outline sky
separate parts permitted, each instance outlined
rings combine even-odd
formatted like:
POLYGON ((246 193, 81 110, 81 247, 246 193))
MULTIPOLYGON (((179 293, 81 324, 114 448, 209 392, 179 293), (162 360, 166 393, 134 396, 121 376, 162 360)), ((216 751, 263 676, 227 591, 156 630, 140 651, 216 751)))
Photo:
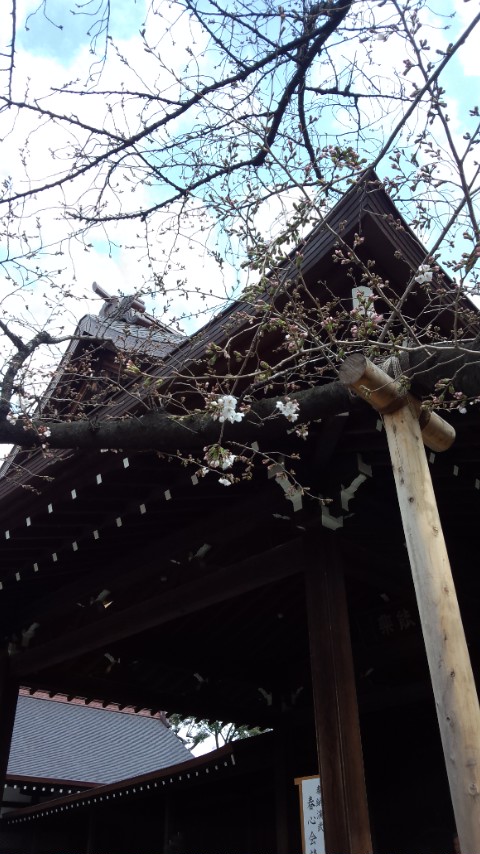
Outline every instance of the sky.
MULTIPOLYGON (((166 67, 181 75, 187 53, 193 44, 201 68, 208 62, 202 52, 205 41, 198 27, 184 18, 175 25, 178 12, 174 4, 164 2, 159 5, 161 15, 152 15, 145 0, 113 0, 110 7, 107 0, 92 0, 76 3, 60 0, 17 0, 18 33, 14 96, 21 99, 27 85, 31 97, 41 97, 49 88, 77 79, 80 86, 91 74, 101 89, 124 81, 133 86, 135 75, 128 71, 111 44, 107 42, 108 56, 105 66, 98 61, 105 43, 105 29, 97 11, 110 9, 109 31, 119 51, 126 56, 141 79, 154 81, 157 91, 172 84, 157 72, 153 58, 145 54, 139 35, 140 30, 147 28, 151 42, 161 44, 162 58, 166 67), (162 34, 173 25, 175 45, 162 34)), ((66 312, 62 306, 62 323, 98 307, 89 290, 93 279, 112 291, 132 292, 150 279, 152 262, 139 249, 138 223, 111 227, 108 236, 98 229, 86 247, 80 242, 62 246, 62 256, 50 266, 58 279, 71 278, 73 295, 66 312)), ((212 304, 217 306, 238 284, 238 272, 225 264, 222 272, 201 244, 208 229, 215 240, 215 224, 207 219, 202 232, 196 234, 192 223, 184 236, 172 243, 166 219, 164 232, 151 248, 159 267, 172 252, 170 282, 174 289, 178 267, 182 277, 192 281, 201 277, 220 298, 212 304)), ((454 65, 449 77, 455 96, 452 100, 452 128, 461 134, 463 116, 473 89, 478 83, 479 72, 474 38, 454 65)), ((3 139, 0 180, 11 174, 18 180, 22 175, 21 150, 26 134, 36 124, 30 115, 18 117, 13 127, 0 115, 0 135, 3 139)), ((34 180, 62 169, 62 162, 52 162, 52 139, 49 124, 39 122, 27 151, 29 178, 34 180)), ((457 17, 450 22, 452 42, 459 27, 471 19, 479 3, 454 0, 435 0, 431 7, 447 19, 455 11, 457 17)), ((403 60, 391 37, 383 44, 380 40, 375 46, 377 61, 367 69, 388 77, 389 69, 403 60)), ((54 209, 48 217, 39 204, 38 212, 31 204, 28 222, 29 229, 40 211, 46 247, 54 243, 66 224, 54 209)), ((41 285, 31 289, 26 320, 45 315, 45 289, 41 285)), ((102 116, 102 99, 75 100, 74 110, 84 120, 102 116)), ((174 305, 167 310, 169 319, 201 308, 201 300, 193 295, 187 300, 178 294, 174 305)), ((0 6, 0 33, 9 33, 9 3, 0 6)), ((152 200, 148 188, 135 188, 139 206, 152 200)), ((342 132, 342 117, 338 114, 327 129, 342 132)), ((450 33, 445 33, 436 42, 447 44, 450 33)), ((74 143, 65 136, 65 154, 74 143)), ((271 202, 272 222, 278 211, 271 202)), ((192 320, 186 327, 189 332, 195 327, 192 320)), ((9 310, 11 299, 4 306, 9 310)))
MULTIPOLYGON (((102 8, 106 16, 107 5, 105 1, 74 4, 64 0, 49 0, 46 9, 41 9, 38 0, 31 2, 25 0, 21 14, 24 24, 19 30, 18 47, 32 56, 49 57, 65 68, 70 67, 75 57, 84 48, 89 47, 92 39, 97 36, 99 44, 104 36, 102 25, 93 23, 93 18, 98 19, 98 10, 102 8)), ((111 4, 109 24, 110 34, 114 40, 128 40, 142 28, 145 18, 145 9, 143 0, 119 0, 111 4)))
MULTIPOLYGON (((57 0, 47 3, 46 14, 36 1, 22 0, 18 3, 17 18, 25 23, 18 28, 14 98, 20 100, 27 85, 32 99, 65 81, 78 80, 80 85, 92 74, 100 87, 118 87, 123 80, 139 88, 139 82, 132 73, 128 73, 110 44, 107 63, 103 66, 91 52, 92 18, 86 13, 100 4, 83 3, 84 14, 71 14, 68 3, 57 0)), ((49 264, 54 277, 64 282, 70 278, 72 295, 67 308, 62 304, 60 323, 56 322, 58 330, 88 312, 97 313, 100 301, 91 294, 91 283, 96 280, 109 292, 133 293, 152 277, 151 259, 145 257, 141 229, 137 223, 110 227, 108 235, 101 229, 90 235, 88 245, 74 241, 61 247, 61 253, 49 264)), ((234 275, 227 270, 228 283, 197 238, 193 224, 185 237, 169 238, 168 234, 151 246, 152 255, 156 253, 159 271, 166 256, 171 256, 171 288, 179 277, 198 278, 200 274, 223 299, 232 286, 234 275)), ((108 29, 120 51, 128 56, 133 68, 142 70, 142 75, 155 79, 154 61, 145 55, 139 34, 147 19, 152 38, 173 21, 146 15, 146 4, 141 0, 114 0, 108 29)), ((0 133, 3 139, 0 179, 10 175, 26 184, 21 162, 24 139, 32 127, 32 117, 19 115, 14 124, 0 115, 0 133)), ((28 150, 29 178, 33 180, 62 170, 62 163, 52 161, 52 143, 58 144, 57 129, 52 139, 52 130, 46 122, 33 122, 34 131, 28 150)), ((50 253, 49 248, 67 228, 53 197, 53 209, 47 214, 42 203, 30 203, 25 222, 30 234, 37 215, 41 222, 47 257, 50 253)), ((29 289, 28 310, 21 312, 26 324, 31 324, 33 316, 40 318, 46 317, 45 292, 53 298, 55 289, 42 283, 29 289)), ((177 67, 191 41, 192 34, 188 27, 182 27, 174 49, 166 44, 165 62, 177 67)), ((77 99, 73 108, 83 120, 102 123, 104 106, 102 99, 84 104, 77 99)), ((187 300, 178 295, 174 308, 169 308, 167 320, 203 307, 191 297, 187 300)), ((138 204, 148 204, 148 190, 137 188, 138 204)), ((104 34, 97 26, 97 54, 103 53, 104 34)), ((3 298, 1 304, 8 312, 19 297, 17 292, 13 298, 3 298)), ((3 24, 0 18, 0 32, 7 32, 8 17, 3 3, 3 24)), ((73 143, 65 134, 65 153, 73 143)), ((59 109, 64 109, 63 101, 58 101, 59 109)), ((161 4, 167 12, 170 4, 161 4)), ((54 99, 49 104, 55 108, 54 99)))
MULTIPOLYGON (((223 247, 214 222, 198 200, 195 218, 184 225, 183 233, 177 236, 167 217, 159 219, 146 256, 139 223, 122 223, 90 234, 88 242, 66 239, 71 223, 65 220, 61 210, 62 195, 52 193, 48 211, 42 199, 29 201, 22 220, 13 222, 9 247, 26 252, 40 240, 39 221, 44 249, 39 263, 50 270, 50 281, 36 273, 37 258, 27 259, 29 284, 25 286, 20 272, 10 267, 11 281, 0 274, 0 312, 18 318, 18 332, 41 328, 53 314, 52 329, 62 335, 72 330, 83 313, 97 313, 101 303, 90 290, 93 280, 112 293, 132 293, 143 287, 147 289, 153 272, 167 269, 166 280, 170 290, 171 300, 151 299, 148 308, 167 321, 186 315, 193 315, 181 324, 188 333, 208 319, 208 313, 195 316, 206 304, 195 288, 214 294, 205 301, 216 310, 244 284, 246 272, 226 262, 221 269, 210 253, 223 247), (177 287, 177 279, 185 279, 192 288, 188 296, 177 287)), ((106 0, 71 3, 66 0, 17 0, 17 52, 12 96, 20 101, 27 87, 31 103, 68 81, 78 81, 79 88, 90 79, 89 87, 117 88, 123 83, 141 88, 142 79, 163 95, 175 87, 175 75, 181 78, 190 51, 194 49, 200 71, 214 73, 214 59, 205 55, 206 38, 196 23, 180 17, 176 3, 158 3, 159 14, 153 15, 146 0, 111 0, 109 30, 114 42, 107 42, 107 63, 98 62, 105 44, 105 30, 97 11, 110 8, 106 0), (150 42, 160 46, 164 68, 160 70, 153 56, 146 53, 139 33, 146 28, 150 42), (129 57, 131 72, 123 62, 122 55, 129 57)), ((0 113, 1 156, 0 182, 12 177, 18 187, 41 181, 45 175, 60 174, 76 141, 66 131, 62 139, 57 126, 26 113, 14 117, 0 113)), ((460 140, 465 130, 472 94, 478 90, 478 39, 472 38, 449 70, 449 107, 452 131, 460 140)), ((387 80, 393 68, 403 64, 403 47, 394 36, 374 42, 374 60, 370 58, 368 45, 354 47, 369 74, 378 74, 387 80)), ((435 35, 435 47, 446 47, 479 9, 479 0, 431 0, 431 8, 450 22, 450 31, 435 35)), ((271 237, 284 207, 291 211, 296 196, 288 193, 272 201, 258 214, 257 227, 271 237)), ((104 105, 101 97, 72 98, 71 110, 86 122, 104 121, 104 105)), ((154 190, 144 186, 130 187, 127 181, 121 191, 138 206, 150 204, 154 190)), ((0 3, 0 33, 7 42, 11 24, 9 2, 0 3)), ((345 116, 339 112, 325 121, 325 132, 340 133, 347 129, 345 116)), ((350 60, 352 48, 349 43, 336 46, 336 55, 345 63, 350 60)), ((78 190, 68 186, 65 191, 71 206, 75 206, 78 190)), ((428 1, 424 14, 428 34, 436 19, 428 10, 428 1)), ((52 95, 48 102, 51 107, 66 110, 65 102, 52 95)), ((378 4, 375 13, 380 24, 386 7, 378 4)), ((0 237, 0 253, 7 251, 6 236, 0 237)), ((388 133, 390 129, 376 125, 374 134, 388 133)), ((126 108, 125 123, 133 120, 126 108)), ((88 182, 79 185, 88 194, 88 182)))

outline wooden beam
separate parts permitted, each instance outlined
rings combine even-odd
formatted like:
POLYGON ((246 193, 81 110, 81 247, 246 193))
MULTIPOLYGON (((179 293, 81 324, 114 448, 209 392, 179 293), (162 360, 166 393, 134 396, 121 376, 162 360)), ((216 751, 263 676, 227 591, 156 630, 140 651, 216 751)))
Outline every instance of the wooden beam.
MULTIPOLYGON (((112 590, 113 594, 158 576, 160 567, 171 569, 170 559, 182 553, 188 555, 189 550, 197 549, 203 542, 210 542, 210 534, 215 544, 227 544, 240 529, 247 534, 258 526, 260 517, 267 507, 273 513, 271 484, 265 484, 264 490, 268 490, 268 500, 263 489, 254 497, 243 498, 209 515, 196 517, 191 525, 169 532, 162 537, 160 555, 158 541, 153 541, 146 547, 138 547, 133 558, 131 553, 123 555, 108 563, 95 563, 86 570, 82 567, 81 576, 72 581, 59 585, 57 589, 28 603, 18 617, 19 623, 28 625, 34 621, 42 624, 67 607, 104 589, 112 590), (132 560, 135 560, 136 572, 132 573, 132 560)), ((278 502, 284 502, 283 494, 278 490, 278 502)), ((118 515, 127 515, 124 509, 118 515)), ((146 496, 147 503, 151 496, 146 496)))
MULTIPOLYGON (((388 413, 384 411, 384 420, 403 525, 425 643, 456 824, 462 851, 468 854, 480 851, 480 709, 460 612, 424 446, 419 417, 419 403, 410 396, 402 395, 399 389, 395 390, 389 377, 376 368, 375 385, 390 386, 390 392, 402 399, 398 407, 394 402, 388 413)), ((345 381, 358 371, 358 360, 352 371, 342 371, 345 381)), ((370 364, 366 372, 372 374, 370 364)))
POLYGON ((111 607, 101 619, 38 646, 12 656, 12 670, 16 677, 26 682, 40 672, 60 663, 69 661, 127 638, 230 599, 300 572, 298 557, 301 539, 296 539, 232 565, 213 572, 156 596, 150 597, 145 601, 114 614, 111 607))
POLYGON ((348 615, 342 567, 337 553, 334 535, 323 532, 319 542, 319 531, 309 533, 305 548, 305 567, 306 595, 316 733, 324 813, 325 845, 329 854, 366 854, 372 850, 364 773, 348 615))

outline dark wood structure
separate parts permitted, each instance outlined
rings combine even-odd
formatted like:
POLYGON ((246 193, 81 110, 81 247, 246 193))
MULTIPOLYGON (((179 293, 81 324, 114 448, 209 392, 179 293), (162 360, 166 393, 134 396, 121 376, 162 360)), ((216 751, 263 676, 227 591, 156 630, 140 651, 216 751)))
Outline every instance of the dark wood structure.
MULTIPOLYGON (((114 851, 118 854, 128 854, 132 851, 167 852, 171 854, 184 850, 273 851, 277 849, 276 815, 278 808, 276 801, 276 735, 269 734, 230 744, 209 754, 158 772, 129 779, 117 784, 99 787, 25 809, 5 817, 3 849, 15 854, 29 849, 34 838, 36 854, 52 854, 57 851, 114 851)), ((300 753, 297 760, 308 760, 311 753, 304 743, 304 754, 300 753)), ((296 818, 287 812, 285 819, 290 823, 296 818)))
MULTIPOLYGON (((5 769, 17 685, 98 700, 272 727, 275 744, 270 772, 275 818, 275 842, 260 850, 286 854, 300 851, 296 778, 320 770, 325 814, 326 847, 329 854, 447 851, 454 829, 435 712, 386 441, 380 421, 367 405, 312 425, 307 442, 285 437, 285 451, 300 450, 299 478, 317 494, 333 499, 329 505, 286 499, 281 484, 262 467, 251 480, 226 490, 213 478, 196 479, 192 472, 152 453, 16 453, 37 493, 5 478, 0 484, 1 633, 14 654, 3 658, 1 677, 0 761, 5 769), (35 622, 39 625, 28 648, 21 647, 22 634, 35 622)), ((325 281, 340 299, 351 300, 351 279, 332 260, 336 229, 347 243, 360 231, 365 239, 361 250, 398 291, 424 260, 424 250, 400 218, 385 192, 367 183, 350 191, 303 247, 303 274, 314 287, 325 281)), ((459 437, 452 450, 429 459, 476 674, 479 668, 477 615, 480 585, 472 560, 480 501, 479 417, 473 406, 465 416, 451 414, 459 437)), ((176 342, 154 373, 159 376, 176 364, 192 364, 210 340, 220 345, 228 329, 243 322, 241 302, 228 309, 195 338, 176 342)), ((129 391, 111 397, 108 412, 119 415, 132 409, 129 391)), ((438 318, 448 332, 448 294, 439 295, 438 318)), ((422 317, 422 293, 411 293, 408 310, 422 317)), ((205 854, 216 854, 222 845, 201 841, 205 854)), ((97 333, 96 354, 112 347, 97 333)), ((160 850, 157 837, 142 849, 147 854, 160 850)), ((247 797, 248 787, 240 785, 235 797, 247 797)))

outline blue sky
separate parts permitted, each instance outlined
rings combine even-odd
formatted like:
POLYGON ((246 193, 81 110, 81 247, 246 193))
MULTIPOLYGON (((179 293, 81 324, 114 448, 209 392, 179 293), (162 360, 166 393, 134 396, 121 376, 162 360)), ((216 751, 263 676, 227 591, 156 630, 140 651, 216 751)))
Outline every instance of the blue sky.
MULTIPOLYGON (((106 40, 99 27, 94 25, 98 18, 99 9, 107 10, 106 0, 92 0, 78 3, 61 0, 49 0, 46 4, 41 4, 25 15, 17 36, 18 46, 34 56, 44 56, 51 57, 61 64, 70 65, 76 54, 91 43, 93 36, 98 35, 97 53, 103 50, 106 40)), ((114 39, 128 39, 142 28, 145 14, 145 0, 112 0, 110 10, 109 32, 114 39)))
MULTIPOLYGON (((82 4, 66 0, 47 0, 46 8, 36 0, 19 0, 18 8, 27 8, 30 12, 22 14, 29 30, 20 24, 18 36, 19 63, 32 79, 31 97, 40 97, 52 86, 61 86, 65 81, 78 79, 84 82, 95 59, 87 52, 93 35, 88 31, 94 19, 88 12, 96 12, 107 0, 96 0, 82 4)), ((131 248, 138 229, 133 224, 111 235, 118 247, 109 258, 108 245, 103 232, 92 236, 92 247, 85 252, 81 245, 73 250, 75 281, 89 283, 96 278, 106 286, 131 292, 133 282, 139 284, 151 274, 151 269, 140 262, 136 248, 131 248)), ((138 36, 146 15, 145 0, 112 0, 110 30, 113 38, 122 42, 121 46, 132 59, 132 66, 161 91, 163 78, 156 79, 157 72, 150 63, 154 61, 145 52, 138 36)), ((452 109, 452 128, 461 136, 473 121, 467 114, 477 94, 478 81, 476 40, 474 36, 468 49, 469 63, 455 59, 448 76, 452 109)), ((224 294, 223 282, 213 264, 201 257, 201 233, 198 244, 180 241, 179 256, 187 269, 181 275, 194 283, 198 278, 198 270, 204 271, 203 279, 214 282, 213 288, 224 294)), ((447 16, 457 9, 459 19, 452 21, 451 30, 442 35, 443 44, 454 41, 460 26, 475 14, 479 4, 449 0, 430 0, 433 11, 447 16)), ((162 42, 162 59, 180 75, 186 61, 185 48, 195 43, 184 18, 180 26, 184 34, 169 51, 168 38, 162 42)), ((56 140, 42 139, 37 132, 35 138, 36 148, 31 150, 35 168, 30 167, 30 175, 46 174, 64 160, 59 159, 53 168, 49 149, 61 144, 56 140), (40 159, 41 142, 44 146, 45 160, 40 159)), ((374 50, 382 57, 383 71, 387 78, 392 67, 401 66, 404 55, 394 51, 393 38, 384 44, 374 41, 374 50)), ((76 100, 72 110, 86 110, 81 115, 98 122, 104 121, 100 114, 104 106, 99 98, 76 100)), ((118 61, 110 63, 98 88, 117 87, 128 73, 118 61)), ((322 132, 341 135, 341 126, 324 112, 322 116, 322 132)), ((163 191, 159 186, 142 187, 140 197, 145 207, 163 191)), ((167 240, 156 232, 151 247, 158 258, 157 270, 162 266, 161 241, 167 240)), ((272 201, 270 208, 262 217, 262 227, 267 231, 275 215, 279 212, 272 201)), ((159 42, 164 21, 157 15, 155 21, 149 20, 155 31, 154 42, 159 42)), ((166 16, 176 17, 168 0, 162 0, 158 7, 166 16)), ((13 161, 23 140, 19 136, 17 145, 12 139, 11 156, 13 161)), ((69 259, 66 253, 62 258, 62 277, 67 275, 69 259)), ((54 217, 46 230, 58 231, 58 218, 54 217)), ((210 242, 219 241, 213 226, 208 233, 210 242)), ((104 42, 99 34, 97 58, 103 49, 104 42)), ((23 82, 20 74, 18 91, 21 95, 23 82)), ((214 63, 210 55, 200 61, 214 63)), ((132 114, 132 127, 138 117, 132 114)), ((131 193, 130 185, 125 191, 125 196, 131 193)), ((9 158, 8 142, 6 152, 4 158, 9 158)), ((229 288, 236 278, 232 274, 229 288)), ((43 223, 47 216, 42 209, 43 223)), ((48 127, 43 135, 48 137, 48 127)), ((198 40, 195 49, 199 50, 198 40)))
MULTIPOLYGON (((229 299, 248 274, 240 268, 239 257, 221 271, 207 250, 218 248, 223 253, 224 244, 213 219, 206 218, 203 223, 185 222, 182 236, 175 235, 175 219, 170 229, 165 221, 152 230, 148 256, 141 244, 142 228, 139 223, 123 223, 108 228, 114 246, 111 252, 105 230, 99 228, 89 235, 89 245, 68 238, 71 220, 62 215, 62 198, 57 195, 29 200, 18 223, 16 250, 21 243, 21 230, 35 237, 35 219, 41 219, 43 243, 54 247, 49 256, 31 258, 31 267, 39 264, 54 271, 54 280, 71 291, 68 301, 60 290, 56 323, 72 329, 83 314, 99 312, 99 299, 94 300, 90 284, 95 280, 111 293, 133 293, 143 286, 151 292, 152 272, 162 272, 171 261, 172 269, 168 273, 172 303, 157 294, 154 307, 161 320, 163 308, 168 308, 167 320, 186 312, 194 317, 183 325, 189 333, 206 320, 206 316, 194 316, 206 306, 195 289, 197 284, 216 295, 208 301, 213 310, 229 299), (190 288, 188 298, 178 294, 177 278, 186 279, 190 288)), ((30 99, 44 98, 46 93, 70 80, 81 81, 72 88, 80 88, 87 79, 95 57, 89 54, 91 17, 80 13, 95 9, 106 0, 97 0, 80 8, 69 0, 47 0, 48 20, 37 0, 18 0, 19 16, 28 17, 21 9, 38 10, 28 18, 28 31, 20 23, 17 44, 18 51, 14 85, 19 100, 28 86, 30 99)), ((10 173, 18 187, 67 167, 72 146, 78 139, 50 121, 39 122, 26 112, 18 116, 1 116, 2 158, 0 162, 0 183, 10 173), (27 174, 21 160, 21 148, 29 137, 27 174), (59 157, 52 157, 52 149, 58 149, 59 157)), ((163 92, 165 79, 158 69, 158 59, 146 54, 139 35, 145 16, 145 0, 112 0, 111 34, 131 61, 131 74, 111 50, 98 89, 119 88, 123 80, 134 89, 140 88, 135 70, 152 86, 163 92)), ((455 59, 448 73, 448 95, 452 129, 460 140, 473 121, 468 112, 480 98, 478 52, 478 38, 475 34, 459 59, 455 59)), ((212 72, 214 55, 202 56, 202 41, 183 18, 176 31, 174 44, 164 35, 166 26, 178 15, 168 0, 158 0, 164 18, 150 16, 148 24, 153 44, 160 45, 161 60, 180 77, 187 61, 187 51, 192 44, 207 72, 212 72)), ((47 302, 57 294, 46 278, 19 294, 12 289, 11 282, 0 279, 4 308, 24 320, 32 330, 47 321, 47 302)), ((107 120, 103 97, 80 98, 53 95, 47 102, 54 110, 77 113, 99 127, 107 120)), ((449 0, 429 0, 436 13, 450 14, 456 8, 459 16, 439 42, 445 47, 478 11, 478 3, 449 0)), ((372 42, 383 78, 389 81, 392 68, 401 67, 406 54, 392 40, 372 42)), ((276 217, 282 215, 280 198, 274 198, 266 205, 257 223, 267 240, 276 217)), ((322 133, 341 134, 341 126, 328 111, 321 116, 322 133)), ((157 186, 137 188, 139 202, 145 207, 162 192, 157 186)), ((0 35, 6 43, 9 24, 8 0, 0 0, 0 35)), ((85 184, 78 189, 67 187, 68 203, 74 206, 88 189, 85 184)), ((137 127, 138 106, 128 104, 125 118, 126 126, 137 127)), ((122 186, 123 197, 133 200, 131 185, 122 186)), ((286 210, 291 212, 292 195, 286 197, 286 210)), ((99 36, 97 58, 105 45, 99 36)), ((200 200, 196 210, 203 213, 200 200)), ((120 115, 118 128, 124 128, 120 115)))

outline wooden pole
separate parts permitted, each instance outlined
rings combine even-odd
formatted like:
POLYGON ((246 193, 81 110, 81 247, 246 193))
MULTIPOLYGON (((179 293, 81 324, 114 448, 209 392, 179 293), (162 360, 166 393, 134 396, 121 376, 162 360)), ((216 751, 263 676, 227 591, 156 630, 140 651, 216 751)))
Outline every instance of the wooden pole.
POLYGON ((12 676, 10 666, 11 660, 6 650, 0 650, 0 794, 0 802, 3 794, 15 718, 19 687, 17 680, 12 676))
POLYGON ((369 854, 372 850, 358 711, 348 613, 342 563, 335 545, 334 535, 325 533, 322 541, 318 543, 318 531, 306 534, 304 550, 306 597, 317 748, 324 814, 325 850, 330 854, 369 854))
POLYGON ((276 727, 274 736, 275 740, 274 767, 273 771, 274 779, 275 815, 276 837, 276 854, 289 854, 291 847, 289 840, 289 828, 287 794, 287 786, 291 787, 291 779, 289 779, 287 772, 286 749, 287 744, 286 740, 287 736, 285 723, 282 719, 278 727, 276 727))
MULTIPOLYGON (((377 393, 387 387, 394 397, 399 385, 357 353, 353 362, 346 360, 341 370, 341 380, 366 398, 383 413, 402 519, 410 561, 436 706, 452 801, 462 854, 480 854, 480 709, 459 608, 424 447, 419 419, 419 402, 402 391, 399 406, 391 405, 389 413, 379 407, 377 393)), ((439 444, 451 442, 451 429, 443 431, 444 421, 436 416, 436 429, 439 433, 439 444)))

